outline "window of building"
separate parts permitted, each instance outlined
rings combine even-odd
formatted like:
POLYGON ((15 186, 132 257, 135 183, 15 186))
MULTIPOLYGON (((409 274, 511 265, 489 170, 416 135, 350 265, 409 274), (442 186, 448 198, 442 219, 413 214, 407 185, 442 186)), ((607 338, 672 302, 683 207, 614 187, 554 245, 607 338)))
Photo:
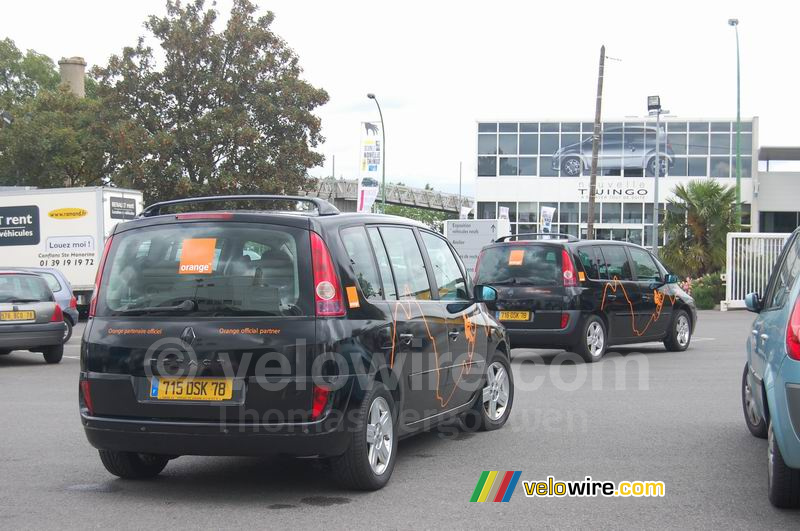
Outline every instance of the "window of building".
POLYGON ((687 132, 687 122, 667 122, 668 132, 687 132))
POLYGON ((375 300, 384 298, 383 288, 380 282, 375 264, 373 260, 373 253, 364 227, 351 227, 341 230, 341 237, 362 292, 367 299, 375 300))
POLYGON ((499 216, 501 206, 502 207, 508 208, 509 216, 509 221, 513 223, 517 222, 517 213, 516 206, 517 206, 516 202, 498 202, 498 214, 499 216))
POLYGON ((722 157, 718 157, 712 156, 710 159, 710 177, 730 177, 731 173, 730 160, 729 156, 722 157))
POLYGON ((709 151, 709 140, 707 134, 689 134, 689 151, 688 149, 690 155, 707 155, 709 151))
POLYGON ((602 223, 621 223, 621 211, 622 207, 621 203, 603 203, 602 218, 602 223))
POLYGON ((688 176, 708 176, 708 171, 707 167, 708 165, 708 157, 690 157, 688 160, 688 176))
POLYGON ((558 218, 561 223, 578 223, 579 217, 578 207, 578 203, 574 202, 561 202, 558 211, 558 218))
POLYGON ((488 157, 484 156, 482 157, 478 157, 478 176, 489 177, 493 177, 497 176, 497 157, 488 157))
POLYGON ((515 157, 499 157, 499 175, 504 176, 514 176, 518 175, 518 159, 515 157))
POLYGON ((498 147, 498 153, 502 155, 517 155, 517 134, 500 134, 498 138, 499 138, 498 147))
POLYGON ((497 154, 497 135, 493 134, 478 134, 478 154, 484 154, 493 155, 497 154))
POLYGON ((380 229, 389 258, 401 299, 418 299, 427 300, 431 299, 431 290, 426 271, 424 262, 413 231, 407 228, 393 227, 384 227, 380 229))
POLYGON ((532 132, 534 133, 539 131, 539 124, 537 123, 521 123, 520 126, 520 132, 524 133, 528 132, 532 132))
POLYGON ((500 123, 499 126, 499 130, 501 133, 504 132, 511 132, 516 133, 518 130, 518 124, 516 123, 500 123))
POLYGON ((497 123, 479 123, 478 125, 478 129, 479 133, 492 132, 496 133, 497 131, 497 123))
POLYGON ((519 202, 518 207, 518 221, 521 223, 536 223, 538 219, 538 202, 519 202))
POLYGON ((540 124, 540 131, 543 132, 555 132, 555 133, 559 132, 559 123, 557 122, 546 122, 540 124))
POLYGON ((712 122, 710 125, 711 132, 723 132, 730 133, 731 129, 731 122, 712 122))
MULTIPOLYGON (((580 217, 581 223, 588 223, 588 202, 581 202, 581 212, 580 217)), ((601 204, 596 202, 594 212, 594 223, 600 223, 600 218, 601 204)))
POLYGON ((540 156, 539 159, 539 175, 543 177, 553 177, 558 176, 558 171, 552 167, 553 163, 553 156, 540 156))
POLYGON ((562 133, 567 132, 580 132, 580 123, 566 122, 561 124, 561 129, 562 133))
POLYGON ((674 154, 679 155, 685 155, 687 152, 687 137, 685 133, 669 133, 667 136, 668 142, 672 149, 674 154))
POLYGON ((686 157, 675 157, 673 160, 672 166, 670 166, 668 171, 668 175, 673 176, 687 176, 688 169, 687 166, 688 162, 686 157))
POLYGON ((581 139, 580 134, 563 134, 562 132, 561 139, 561 146, 562 148, 575 145, 580 143, 581 139))
POLYGON ((546 155, 551 155, 555 153, 559 148, 559 136, 556 134, 540 134, 540 153, 546 155))
POLYGON ((538 155, 538 134, 522 134, 519 138, 519 153, 525 155, 538 155))
POLYGON ((518 160, 519 175, 526 176, 535 176, 537 173, 537 157, 520 157, 518 160))
POLYGON ((623 205, 623 221, 626 223, 642 223, 643 219, 642 210, 642 203, 631 203, 627 203, 623 205))
POLYGON ((727 133, 725 134, 711 134, 710 145, 712 155, 730 155, 731 151, 731 135, 727 133))
POLYGON ((496 202, 483 202, 479 201, 477 204, 477 219, 496 219, 497 217, 496 202))
POLYGON ((709 122, 691 122, 689 125, 689 132, 709 132, 709 122))

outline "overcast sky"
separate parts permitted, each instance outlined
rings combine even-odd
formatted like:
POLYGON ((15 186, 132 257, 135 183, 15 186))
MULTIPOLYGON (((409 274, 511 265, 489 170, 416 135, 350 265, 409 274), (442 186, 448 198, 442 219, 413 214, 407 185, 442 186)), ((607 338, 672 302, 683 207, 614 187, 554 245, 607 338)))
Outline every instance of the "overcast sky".
MULTIPOLYGON (((442 190, 457 191, 459 162, 463 162, 464 192, 473 191, 476 168, 476 120, 593 119, 599 46, 605 43, 607 52, 603 118, 609 120, 646 114, 646 95, 660 94, 663 106, 681 118, 735 118, 735 36, 726 19, 739 17, 742 73, 742 116, 760 116, 760 145, 800 145, 800 69, 797 62, 800 2, 793 0, 630 2, 451 1, 347 1, 261 0, 258 5, 277 14, 273 28, 298 54, 307 80, 329 92, 331 102, 319 109, 326 141, 319 149, 326 157, 325 167, 312 170, 313 175, 330 175, 335 154, 337 176, 353 177, 357 171, 360 122, 379 119, 373 102, 366 98, 367 91, 376 93, 383 108, 387 138, 387 179, 421 186, 428 183, 442 190)), ((106 63, 108 56, 135 42, 147 14, 164 14, 164 0, 28 0, 4 2, 0 24, 0 36, 12 38, 21 49, 32 48, 53 58, 80 54, 90 65, 106 63)), ((224 19, 232 1, 222 0, 216 3, 224 19)))

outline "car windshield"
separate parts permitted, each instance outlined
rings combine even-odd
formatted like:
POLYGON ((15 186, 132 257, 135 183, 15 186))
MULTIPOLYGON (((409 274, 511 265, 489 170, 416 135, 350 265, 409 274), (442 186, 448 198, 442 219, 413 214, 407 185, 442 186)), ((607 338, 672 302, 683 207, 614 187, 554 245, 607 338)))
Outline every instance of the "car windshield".
POLYGON ((41 278, 37 276, 16 274, 0 274, 0 303, 53 301, 52 294, 45 281, 41 278))
POLYGON ((123 232, 114 237, 102 283, 98 314, 147 314, 154 313, 206 316, 286 316, 307 315, 310 310, 310 267, 306 264, 308 253, 308 237, 306 231, 262 224, 212 223, 193 223, 160 226, 123 232))
POLYGON ((482 252, 476 276, 476 283, 492 285, 515 284, 533 286, 562 286, 561 267, 561 253, 558 247, 550 245, 527 245, 502 245, 487 248, 482 252))

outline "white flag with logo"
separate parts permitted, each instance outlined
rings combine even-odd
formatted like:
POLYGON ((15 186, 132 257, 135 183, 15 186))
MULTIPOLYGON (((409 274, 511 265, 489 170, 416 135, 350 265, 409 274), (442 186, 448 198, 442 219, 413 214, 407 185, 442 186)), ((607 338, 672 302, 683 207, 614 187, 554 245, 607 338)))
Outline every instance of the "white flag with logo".
POLYGON ((552 229, 552 223, 556 208, 552 207, 543 206, 541 209, 541 232, 546 233, 551 233, 552 229))
POLYGON ((357 195, 357 212, 369 212, 378 195, 379 189, 379 174, 381 176, 382 150, 380 122, 361 122, 360 160, 359 169, 359 179, 357 195))

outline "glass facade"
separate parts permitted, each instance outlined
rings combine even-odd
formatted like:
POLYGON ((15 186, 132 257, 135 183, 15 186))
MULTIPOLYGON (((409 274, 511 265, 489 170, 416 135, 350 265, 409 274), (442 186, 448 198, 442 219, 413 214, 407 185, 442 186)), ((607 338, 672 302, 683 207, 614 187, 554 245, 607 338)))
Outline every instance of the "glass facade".
MULTIPOLYGON (((593 124, 574 122, 480 122, 478 126, 478 140, 477 165, 479 177, 515 176, 532 177, 581 177, 589 174, 591 157, 593 124)), ((698 121, 666 121, 661 124, 660 153, 666 153, 670 162, 662 171, 668 176, 736 178, 736 123, 729 121, 718 122, 698 121)), ((650 121, 602 123, 598 159, 598 175, 637 177, 655 174, 655 160, 656 124, 650 121)), ((742 178, 751 178, 753 147, 751 121, 742 122, 740 145, 742 178)))

